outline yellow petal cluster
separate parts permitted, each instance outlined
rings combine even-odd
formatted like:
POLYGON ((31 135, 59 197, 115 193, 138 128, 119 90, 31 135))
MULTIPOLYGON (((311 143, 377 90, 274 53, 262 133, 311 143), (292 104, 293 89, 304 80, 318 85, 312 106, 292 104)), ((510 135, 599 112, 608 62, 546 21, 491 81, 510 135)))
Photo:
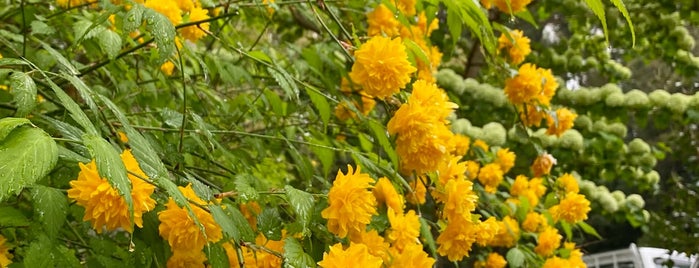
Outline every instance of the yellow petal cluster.
POLYGON ((419 218, 415 211, 411 210, 404 214, 400 211, 396 212, 389 208, 388 213, 388 218, 391 226, 388 230, 386 236, 389 242, 391 242, 392 246, 401 251, 409 244, 419 244, 418 237, 420 233, 420 225, 419 218))
POLYGON ((511 151, 507 148, 501 148, 496 152, 496 156, 495 163, 499 165, 503 173, 507 173, 513 166, 514 168, 516 156, 514 152, 511 151))
POLYGON ((545 228, 542 232, 538 233, 538 241, 537 245, 534 250, 538 254, 545 257, 551 256, 555 250, 559 248, 562 237, 559 233, 557 229, 549 226, 549 227, 545 228))
POLYGON ((363 87, 365 93, 369 95, 380 99, 384 99, 400 91, 410 80, 410 75, 417 70, 410 64, 406 50, 400 38, 393 39, 381 36, 375 36, 365 43, 354 53, 355 59, 352 69, 349 75, 353 82, 358 84, 363 87))
POLYGON ((556 110, 555 115, 550 115, 546 118, 547 122, 548 128, 546 133, 550 135, 555 135, 560 137, 565 131, 572 128, 575 119, 578 115, 565 108, 560 108, 556 110))
POLYGON ((413 192, 406 193, 406 199, 409 203, 414 204, 424 204, 426 201, 426 194, 427 190, 425 184, 425 179, 420 177, 416 179, 409 182, 409 186, 410 186, 413 192))
POLYGON ((534 64, 526 63, 519 67, 518 74, 513 77, 506 80, 504 91, 511 103, 517 105, 528 104, 548 106, 550 102, 558 86, 557 82, 549 69, 544 69, 538 68, 534 64))
POLYGON ((584 195, 579 194, 572 192, 568 192, 563 200, 557 205, 552 206, 549 210, 554 220, 554 221, 563 220, 570 223, 576 223, 585 219, 586 221, 588 212, 591 210, 590 205, 590 201, 587 200, 584 195))
POLYGON ((396 248, 391 248, 391 254, 393 257, 391 262, 388 268, 402 268, 406 267, 425 268, 429 268, 433 266, 436 260, 428 256, 428 255, 423 249, 422 245, 416 244, 407 244, 401 253, 394 249, 396 248))
POLYGON ((403 196, 398 193, 391 182, 385 177, 381 177, 374 186, 373 191, 372 191, 378 202, 384 204, 395 211, 402 213, 404 204, 403 196))
POLYGON ((505 268, 507 264, 507 262, 503 256, 497 253, 491 251, 485 261, 479 261, 475 263, 475 267, 478 268, 505 268))
POLYGON ((366 226, 371 220, 371 216, 377 214, 376 208, 377 204, 376 199, 370 190, 373 186, 371 184, 374 180, 367 174, 361 173, 361 169, 358 165, 355 173, 352 166, 348 165, 348 170, 346 174, 339 171, 328 194, 328 200, 329 206, 320 213, 323 218, 328 220, 327 224, 329 231, 341 237, 345 237, 350 233, 364 232, 366 226))
POLYGON ((439 198, 437 201, 444 203, 443 212, 444 218, 451 222, 471 221, 471 212, 475 210, 478 197, 474 191, 473 193, 473 183, 470 181, 461 179, 463 180, 449 180, 444 187, 444 193, 443 198, 439 198))
POLYGON ((179 189, 189 201, 191 209, 194 215, 203 228, 204 233, 190 215, 188 211, 185 207, 181 207, 171 198, 169 198, 166 209, 158 213, 158 219, 160 220, 159 231, 160 236, 167 240, 174 253, 179 250, 190 251, 201 251, 207 243, 219 241, 222 237, 222 232, 220 226, 214 221, 213 217, 210 213, 198 206, 206 205, 207 203, 196 195, 192 188, 191 183, 185 187, 178 187, 179 189))
POLYGON ((459 221, 450 222, 440 234, 436 241, 439 246, 437 250, 438 254, 442 256, 446 256, 450 261, 459 261, 465 257, 468 257, 474 243, 476 243, 483 246, 488 241, 493 239, 494 235, 499 232, 499 227, 496 221, 492 217, 486 221, 482 222, 473 221, 457 222, 459 221))
POLYGON ((520 197, 525 197, 530 205, 530 209, 534 207, 539 203, 539 199, 544 195, 546 191, 546 187, 542 184, 543 180, 540 178, 534 178, 530 181, 525 175, 518 175, 512 185, 510 189, 510 193, 512 197, 507 201, 518 205, 520 197))
POLYGON ((478 175, 478 181, 482 183, 485 187, 485 191, 489 193, 495 193, 498 186, 503 179, 504 173, 501 168, 497 163, 489 163, 482 167, 478 175))
POLYGON ((519 224, 516 219, 509 216, 505 216, 502 221, 498 222, 499 227, 497 233, 493 239, 487 244, 490 246, 496 246, 509 248, 514 246, 517 242, 519 240, 520 234, 519 224))
MULTIPOLYGON (((209 28, 209 22, 199 23, 200 24, 188 26, 180 29, 181 35, 186 39, 195 42, 200 39, 206 35, 209 28)), ((203 9, 198 7, 193 7, 189 13, 188 20, 184 22, 196 22, 205 20, 210 18, 208 15, 208 10, 203 9)))
POLYGON ((548 223, 546 217, 536 212, 528 212, 526 216, 524 221, 522 223, 522 228, 524 231, 531 232, 537 232, 548 226, 548 223))
POLYGON ((579 192, 579 186, 577 181, 574 176, 568 173, 566 173, 562 175, 556 180, 556 185, 557 185, 566 193, 570 192, 577 193, 579 192))
POLYGON ((525 36, 521 30, 512 30, 508 34, 502 33, 498 40, 498 51, 506 51, 508 58, 511 63, 515 65, 519 64, 524 61, 526 56, 531 53, 530 43, 530 39, 525 36))
POLYGON ((338 243, 330 247, 329 252, 324 252, 322 261, 318 262, 318 266, 325 268, 340 268, 351 267, 374 268, 378 268, 382 266, 383 262, 381 258, 369 254, 367 246, 363 244, 354 243, 350 243, 350 246, 344 249, 342 244, 338 243))
MULTIPOLYGON (((67 192, 68 197, 75 200, 77 204, 85 208, 83 220, 89 221, 96 232, 101 233, 105 227, 109 231, 121 228, 129 232, 134 232, 126 201, 118 191, 105 179, 99 176, 95 160, 87 164, 79 163, 80 171, 76 180, 70 181, 71 188, 67 192)), ((140 179, 147 177, 141 169, 130 150, 125 150, 120 156, 129 174, 127 175, 131 184, 131 196, 133 203, 133 222, 137 227, 142 227, 142 213, 149 211, 155 207, 155 200, 150 197, 156 187, 140 179)))
POLYGON ((173 253, 167 262, 167 267, 170 268, 205 268, 204 262, 207 260, 206 254, 202 251, 178 250, 173 252, 173 253))
POLYGON ((531 167, 534 177, 538 177, 550 174, 551 169, 557 162, 557 161, 552 155, 547 153, 542 153, 544 154, 539 155, 534 161, 531 167))
POLYGON ((383 4, 379 4, 373 11, 367 14, 368 32, 368 36, 379 36, 384 35, 388 37, 393 37, 399 35, 400 23, 395 17, 395 16, 391 10, 383 4))

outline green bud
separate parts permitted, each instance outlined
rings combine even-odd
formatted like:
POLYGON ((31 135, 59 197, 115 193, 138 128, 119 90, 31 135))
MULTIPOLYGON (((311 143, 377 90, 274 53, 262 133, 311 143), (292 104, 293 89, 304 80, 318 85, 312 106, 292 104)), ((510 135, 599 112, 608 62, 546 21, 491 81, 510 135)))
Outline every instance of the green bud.
POLYGON ((645 167, 654 168, 657 163, 657 159, 653 156, 654 155, 649 153, 641 156, 639 164, 645 167))
POLYGON ((592 130, 594 132, 606 132, 608 127, 608 126, 605 121, 601 120, 598 120, 593 123, 592 130))
POLYGON ((580 70, 584 65, 585 64, 583 59, 581 55, 577 54, 579 55, 575 55, 568 60, 567 65, 569 71, 573 71, 574 72, 580 70))
POLYGON ((616 122, 607 126, 607 132, 608 132, 622 138, 626 137, 627 133, 627 126, 622 123, 616 122))
POLYGON ((656 171, 655 170, 651 170, 651 171, 644 175, 644 179, 650 186, 655 185, 659 182, 660 178, 660 174, 656 171))
POLYGON ((603 194, 599 196, 598 201, 604 210, 611 213, 616 212, 619 208, 619 206, 618 201, 613 198, 612 195, 608 194, 603 194))
POLYGON ((636 194, 632 194, 628 196, 627 197, 626 201, 628 205, 629 205, 636 208, 642 208, 645 206, 645 202, 643 198, 640 195, 636 194))
POLYGON ((689 105, 690 100, 691 101, 690 97, 687 96, 681 93, 674 93, 670 98, 670 99, 666 104, 666 108, 667 108, 676 114, 683 114, 689 105))
POLYGON ((619 107, 623 106, 625 102, 625 98, 624 94, 620 93, 613 93, 609 95, 608 95, 605 100, 606 105, 612 107, 619 107))
POLYGON ((454 120, 451 125, 451 130, 456 134, 464 134, 471 128, 471 124, 469 120, 464 118, 461 118, 454 120))
POLYGON ((484 136, 482 138, 486 143, 492 146, 501 146, 505 144, 506 140, 506 136, 507 130, 499 123, 495 122, 491 122, 482 127, 484 136))
POLYGON ((574 126, 575 126, 578 128, 589 130, 592 126, 592 122, 590 118, 588 116, 584 115, 578 115, 575 120, 574 122, 574 126))
POLYGON ((579 183, 579 188, 581 193, 587 196, 590 196, 592 192, 593 192, 596 190, 596 186, 593 181, 583 180, 579 183))
POLYGON ((688 35, 683 35, 682 37, 678 37, 678 40, 677 45, 680 47, 678 48, 684 49, 690 51, 694 48, 695 44, 695 40, 694 39, 691 35, 687 34, 688 35))
POLYGON ((640 155, 645 154, 649 154, 650 152, 650 146, 642 139, 638 138, 634 138, 631 142, 628 143, 629 149, 629 153, 634 154, 640 155))
POLYGON ((484 133, 482 129, 478 127, 474 127, 472 126, 471 128, 467 129, 465 133, 464 134, 472 138, 473 139, 483 139, 484 137, 484 133))
POLYGON ((615 201, 620 202, 625 199, 626 199, 626 194, 623 192, 619 190, 616 190, 612 192, 611 195, 614 199, 615 201))
POLYGON ((605 98, 610 95, 616 93, 622 93, 622 89, 617 85, 616 84, 608 83, 600 88, 602 92, 602 97, 606 97, 605 98))
POLYGON ((456 92, 458 94, 463 94, 464 90, 464 80, 457 74, 452 70, 448 68, 444 68, 439 70, 439 71, 436 75, 437 84, 442 88, 452 91, 456 92))
POLYGON ((599 67, 599 62, 596 58, 592 57, 587 57, 585 61, 585 67, 589 69, 595 69, 599 67))
POLYGON ((643 92, 639 90, 635 89, 630 91, 625 94, 625 101, 624 99, 625 106, 638 109, 644 109, 649 107, 650 102, 648 96, 643 92))
POLYGON ((576 151, 582 150, 583 146, 583 138, 581 134, 576 130, 575 129, 571 129, 563 133, 559 139, 559 146, 561 147, 570 149, 576 151))
POLYGON ((653 106, 657 106, 661 107, 667 105, 670 99, 671 95, 670 93, 665 90, 661 89, 657 89, 650 93, 648 96, 653 106))

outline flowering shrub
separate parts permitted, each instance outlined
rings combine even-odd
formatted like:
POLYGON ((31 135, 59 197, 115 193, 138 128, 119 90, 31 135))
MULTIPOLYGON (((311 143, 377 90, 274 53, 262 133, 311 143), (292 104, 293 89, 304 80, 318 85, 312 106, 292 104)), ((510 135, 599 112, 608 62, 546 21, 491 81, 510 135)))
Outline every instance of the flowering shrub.
MULTIPOLYGON (((644 218, 644 201, 639 195, 596 191, 600 187, 575 169, 557 147, 581 151, 586 145, 581 129, 601 128, 626 135, 613 122, 591 122, 586 114, 576 114, 578 92, 568 92, 552 69, 538 66, 534 54, 538 48, 522 30, 504 28, 491 14, 528 19, 530 1, 452 1, 316 2, 278 1, 238 2, 147 0, 90 2, 73 0, 42 4, 13 3, 16 13, 1 9, 0 18, 11 18, 12 27, 0 29, 0 40, 11 45, 2 49, 0 106, 0 198, 5 219, 0 219, 0 266, 19 263, 29 267, 57 266, 212 267, 385 267, 583 267, 581 243, 600 236, 586 220, 596 209, 616 213, 623 199, 625 216, 644 218), (493 75, 483 75, 484 82, 465 80, 444 64, 459 59, 458 47, 463 41, 480 48, 493 75)), ((659 93, 649 100, 611 90, 605 94, 609 104, 641 108, 664 97, 659 93)), ((640 140, 629 143, 627 152, 649 163, 651 148, 640 140)), ((651 176, 654 163, 646 164, 641 176, 651 176)), ((692 100, 684 99, 688 110, 692 100)))

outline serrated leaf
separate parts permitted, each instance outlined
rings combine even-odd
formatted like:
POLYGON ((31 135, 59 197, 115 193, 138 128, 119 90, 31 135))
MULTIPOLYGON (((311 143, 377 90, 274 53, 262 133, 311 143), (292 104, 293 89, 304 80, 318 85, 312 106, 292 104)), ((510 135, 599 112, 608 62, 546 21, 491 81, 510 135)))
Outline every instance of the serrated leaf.
POLYGON ((315 90, 307 86, 305 87, 311 101, 314 105, 317 110, 325 128, 327 125, 332 113, 330 106, 325 96, 322 95, 315 90))
POLYGON ((32 125, 31 121, 25 118, 21 118, 7 117, 8 118, 4 118, 0 119, 0 141, 4 140, 12 131, 21 126, 26 125, 32 125))
POLYGON ((288 199, 291 206, 296 214, 298 218, 297 220, 301 223, 305 232, 311 219, 313 213, 314 203, 314 197, 309 193, 296 189, 291 186, 287 185, 285 188, 286 195, 288 199))
POLYGON ((10 85, 12 89, 12 93, 14 97, 14 100, 18 108, 15 116, 23 117, 30 113, 34 109, 36 105, 36 101, 37 93, 36 86, 33 80, 30 76, 23 72, 14 72, 9 76, 10 85))
POLYGON ((55 29, 44 22, 39 20, 35 20, 30 23, 32 35, 33 34, 37 34, 48 35, 55 33, 55 29))
POLYGON ((293 160, 296 164, 297 169, 299 172, 302 179, 307 181, 311 179, 313 175, 313 168, 308 158, 302 155, 301 154, 291 142, 287 141, 288 150, 293 160))
POLYGON ((137 29, 142 25, 144 8, 142 4, 133 4, 131 8, 125 15, 122 21, 123 29, 124 32, 132 32, 137 29))
POLYGON ((20 211, 12 207, 0 207, 0 227, 13 227, 28 226, 30 223, 29 219, 20 211))
POLYGON ((43 234, 37 235, 35 240, 30 243, 26 253, 23 261, 24 267, 54 267, 53 262, 53 258, 50 257, 50 253, 54 247, 50 240, 43 234))
POLYGON ((107 55, 109 59, 115 59, 119 53, 121 49, 122 44, 122 40, 120 36, 115 32, 110 30, 106 30, 101 32, 97 35, 99 45, 103 52, 107 55))
POLYGON ((284 261, 284 267, 287 268, 315 267, 316 266, 315 262, 312 257, 308 254, 304 252, 303 248, 299 241, 293 237, 287 237, 284 242, 284 251, 283 255, 284 261))
POLYGON ((622 0, 611 0, 611 1, 614 5, 622 14, 626 20, 631 32, 632 38, 632 46, 635 46, 635 39, 636 39, 634 27, 627 9, 626 8, 622 0))
POLYGON ((255 179, 252 175, 246 174, 240 174, 235 177, 234 182, 235 187, 236 185, 236 190, 240 198, 245 201, 252 200, 256 200, 260 197, 253 185, 255 179))
POLYGON ((88 20, 79 20, 73 24, 73 31, 75 36, 78 37, 76 44, 80 43, 84 40, 90 39, 95 37, 102 32, 106 30, 106 28, 102 26, 93 24, 94 23, 88 20))
POLYGON ((582 221, 581 221, 576 224, 586 233, 592 235, 599 239, 603 239, 602 238, 599 234, 595 229, 595 228, 586 223, 582 221))
POLYGON ((0 66, 15 65, 28 65, 28 63, 22 60, 14 58, 0 58, 0 66))
POLYGON ((318 138, 314 138, 310 140, 315 144, 322 145, 324 146, 311 146, 310 148, 313 153, 317 156, 317 158, 321 163, 323 171, 323 176, 327 177, 329 173, 335 162, 335 152, 331 148, 332 144, 328 141, 328 137, 322 133, 315 136, 321 136, 318 138))
POLYGON ((597 17, 600 21, 602 24, 606 42, 608 45, 609 41, 609 37, 607 25, 604 5, 601 0, 585 0, 585 1, 588 6, 597 17))
POLYGON ((232 220, 240 233, 240 238, 236 239, 236 241, 255 241, 255 233, 250 225, 247 221, 243 214, 236 208, 232 206, 227 206, 227 210, 231 220, 232 220))
POLYGON ((215 205, 209 205, 208 207, 210 210, 213 217, 216 222, 227 236, 234 239, 239 242, 241 236, 240 232, 233 221, 224 211, 221 206, 215 205))
POLYGON ((83 163, 88 162, 91 160, 87 158, 60 145, 58 145, 58 158, 65 161, 69 161, 75 163, 81 162, 83 163))
POLYGON ((378 141, 384 151, 388 156, 391 161, 392 165, 394 169, 398 169, 398 156, 389 140, 387 131, 383 125, 377 122, 372 120, 368 124, 374 135, 378 141))
POLYGON ((34 207, 34 218, 40 222, 43 230, 49 238, 53 238, 57 237, 58 233, 66 219, 68 205, 68 201, 65 195, 58 189, 54 188, 37 185, 32 188, 31 191, 32 200, 34 207))
POLYGON ((133 215, 133 202, 131 194, 131 183, 127 176, 127 171, 119 154, 111 144, 102 138, 95 135, 87 134, 83 136, 83 141, 93 159, 95 159, 96 165, 100 176, 107 179, 114 188, 124 197, 129 209, 129 214, 132 219, 133 215))
POLYGON ((229 264, 227 260, 227 256, 224 248, 219 244, 208 244, 205 250, 207 257, 208 264, 212 267, 229 267, 229 264))
POLYGON ((298 100, 299 94, 299 90, 292 78, 287 72, 282 69, 278 69, 270 67, 267 67, 268 72, 282 89, 284 91, 287 98, 295 100, 298 100))
POLYGON ((283 224, 280 219, 281 217, 277 208, 272 207, 268 207, 263 209, 261 213, 257 217, 258 228, 261 233, 268 239, 277 241, 281 240, 282 236, 282 232, 283 224))
POLYGON ((166 16, 152 9, 144 9, 143 15, 146 22, 146 30, 154 37, 159 57, 159 63, 165 62, 175 51, 175 41, 176 29, 166 16))
MULTIPOLYGON (((75 67, 71 64, 69 60, 67 59, 57 51, 54 49, 48 44, 36 38, 33 40, 41 44, 44 49, 57 61, 65 68, 69 71, 70 74, 74 74, 75 75, 79 74, 79 73, 75 67)), ((38 68, 34 67, 33 68, 39 71, 48 79, 51 85, 53 83, 48 76, 46 76, 44 72, 38 68)), ((62 98, 61 101, 63 101, 62 98)))
POLYGON ((524 253, 518 248, 517 249, 516 247, 509 250, 506 255, 506 259, 509 266, 514 268, 518 267, 522 267, 524 263, 525 257, 524 253))
POLYGON ((56 163, 58 158, 58 148, 52 138, 42 130, 38 128, 27 126, 19 126, 17 120, 5 118, 0 120, 0 132, 4 137, 0 142, 0 200, 3 200, 13 193, 16 194, 25 187, 33 185, 38 180, 44 177, 52 170, 56 163), (10 128, 13 130, 8 132, 6 128, 10 128))

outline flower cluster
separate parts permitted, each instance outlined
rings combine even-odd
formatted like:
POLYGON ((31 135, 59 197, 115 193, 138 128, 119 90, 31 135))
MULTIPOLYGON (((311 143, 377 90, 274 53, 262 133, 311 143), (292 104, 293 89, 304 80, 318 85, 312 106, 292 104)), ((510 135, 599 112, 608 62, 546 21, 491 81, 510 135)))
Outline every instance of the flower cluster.
MULTIPOLYGON (((143 0, 145 7, 150 8, 162 14, 168 18, 173 25, 178 25, 184 23, 188 23, 202 21, 209 18, 208 11, 202 8, 198 0, 194 1, 190 0, 179 0, 175 1, 169 0, 143 0)), ((194 42, 205 36, 209 28, 209 22, 204 22, 196 25, 187 26, 180 29, 180 32, 184 38, 194 42)))

